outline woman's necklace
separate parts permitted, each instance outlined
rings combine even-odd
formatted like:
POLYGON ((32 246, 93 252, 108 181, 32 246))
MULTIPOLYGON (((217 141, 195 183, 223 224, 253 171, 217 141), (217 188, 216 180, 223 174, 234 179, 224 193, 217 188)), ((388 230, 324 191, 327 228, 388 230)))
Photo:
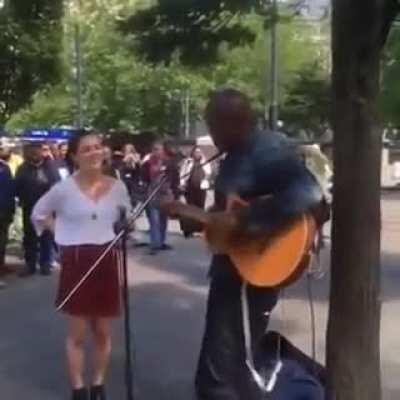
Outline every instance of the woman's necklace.
MULTIPOLYGON (((90 219, 93 221, 97 221, 98 219, 98 213, 95 211, 93 211, 90 216, 90 219)), ((96 189, 100 186, 101 186, 103 182, 99 181, 94 185, 94 190, 92 191, 96 192, 96 189)), ((89 197, 91 197, 90 194, 89 197)))

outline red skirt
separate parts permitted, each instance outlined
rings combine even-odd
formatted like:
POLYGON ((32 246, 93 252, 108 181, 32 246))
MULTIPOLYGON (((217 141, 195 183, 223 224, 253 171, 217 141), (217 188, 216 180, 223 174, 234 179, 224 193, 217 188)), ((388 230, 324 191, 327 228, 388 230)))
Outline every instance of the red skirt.
MULTIPOLYGON (((120 288, 120 253, 118 249, 112 249, 93 272, 82 285, 62 308, 61 311, 69 315, 78 316, 89 318, 104 317, 115 317, 119 315, 121 307, 120 288)), ((60 248, 62 266, 58 293, 56 303, 57 306, 63 302, 76 285, 93 265, 109 244, 103 245, 93 245, 65 246, 60 248)))

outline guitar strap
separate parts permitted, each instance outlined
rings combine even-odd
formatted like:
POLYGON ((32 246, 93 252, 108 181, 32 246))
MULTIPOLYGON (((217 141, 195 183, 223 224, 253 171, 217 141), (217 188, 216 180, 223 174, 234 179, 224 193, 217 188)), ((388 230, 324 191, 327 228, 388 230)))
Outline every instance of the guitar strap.
MULTIPOLYGON (((277 356, 275 366, 269 377, 267 378, 261 375, 256 369, 253 355, 249 305, 248 292, 248 283, 243 281, 241 289, 241 301, 242 321, 244 336, 244 341, 246 360, 246 364, 250 372, 253 379, 261 391, 265 393, 271 393, 274 389, 277 382, 278 376, 282 369, 283 365, 281 354, 281 336, 278 337, 277 352, 277 356)), ((321 266, 320 252, 322 247, 321 244, 321 236, 317 235, 313 248, 310 251, 311 259, 309 269, 307 275, 307 289, 310 312, 311 336, 311 340, 312 358, 315 363, 316 360, 316 321, 312 283, 313 279, 321 279, 324 275, 321 266)))
POLYGON ((243 281, 241 289, 241 298, 242 318, 246 359, 246 364, 250 372, 253 379, 261 391, 265 393, 270 393, 273 391, 277 381, 278 376, 283 366, 281 358, 280 343, 280 336, 279 339, 277 357, 275 367, 268 380, 258 372, 255 365, 252 347, 249 304, 248 297, 248 284, 243 281))

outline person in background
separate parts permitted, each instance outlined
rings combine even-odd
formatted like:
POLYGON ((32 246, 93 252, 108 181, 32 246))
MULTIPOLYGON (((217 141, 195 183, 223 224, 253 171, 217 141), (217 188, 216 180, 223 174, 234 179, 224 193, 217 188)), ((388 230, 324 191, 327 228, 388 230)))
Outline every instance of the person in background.
POLYGON ((3 139, 0 140, 0 159, 1 159, 6 162, 10 169, 13 176, 15 176, 16 172, 18 168, 23 162, 23 158, 19 155, 14 152, 11 145, 7 140, 3 138, 3 139))
POLYGON ((39 260, 40 271, 42 275, 49 275, 51 272, 51 265, 53 262, 53 239, 50 231, 46 231, 39 237, 36 233, 31 221, 31 213, 36 203, 60 178, 57 170, 52 163, 45 160, 41 143, 32 143, 25 146, 25 161, 17 171, 15 180, 16 190, 16 194, 23 212, 23 232, 24 230, 23 245, 26 266, 20 277, 29 276, 35 274, 39 260))
POLYGON ((57 160, 60 159, 60 155, 59 146, 57 143, 53 142, 49 144, 49 146, 52 157, 53 160, 57 160))
POLYGON ((103 171, 106 175, 116 179, 120 179, 120 174, 114 163, 113 155, 113 151, 112 147, 108 144, 104 144, 103 146, 104 158, 103 167, 103 171))
MULTIPOLYGON (((65 161, 61 159, 59 149, 59 145, 55 142, 43 142, 42 145, 42 150, 44 161, 49 169, 56 170, 59 177, 62 180, 66 179, 69 175, 68 167, 65 161)), ((59 259, 58 250, 52 234, 52 244, 51 255, 50 257, 51 261, 50 266, 53 268, 59 268, 58 257, 59 259)))
POLYGON ((111 339, 111 321, 120 315, 121 308, 120 297, 119 254, 115 247, 100 262, 97 268, 70 300, 64 302, 77 283, 88 271, 117 235, 115 225, 130 209, 130 203, 127 191, 123 183, 105 175, 103 171, 104 154, 100 137, 92 132, 81 131, 71 139, 70 150, 77 167, 77 172, 55 186, 38 201, 32 213, 32 220, 39 235, 43 230, 51 228, 55 219, 55 239, 61 250, 62 267, 56 304, 67 319, 66 354, 68 373, 72 391, 72 400, 106 400, 105 379, 112 346, 111 339), (88 330, 90 330, 93 353, 92 358, 92 371, 90 392, 86 387, 84 381, 85 341, 88 330))
POLYGON ((64 161, 66 161, 67 156, 68 152, 68 143, 64 142, 63 142, 58 145, 59 152, 59 158, 64 161))
POLYGON ((141 161, 141 157, 139 153, 137 151, 134 145, 129 143, 124 145, 123 150, 123 156, 124 156, 123 160, 125 164, 131 168, 136 170, 139 165, 140 167, 141 161))
MULTIPOLYGON (((7 242, 8 244, 8 233, 10 224, 12 223, 15 210, 15 192, 14 183, 11 171, 6 162, 0 159, 0 185, 1 189, 0 194, 0 276, 12 272, 6 266, 5 261, 7 242)), ((4 282, 0 281, 0 288, 5 286, 4 282)))
POLYGON ((121 178, 126 185, 131 199, 134 206, 134 204, 140 199, 136 199, 136 192, 140 185, 141 177, 141 159, 140 155, 132 144, 126 144, 123 148, 123 157, 122 162, 119 169, 121 178))
POLYGON ((298 150, 300 156, 303 160, 308 170, 310 171, 317 181, 322 189, 326 200, 328 204, 332 204, 331 184, 333 177, 333 172, 331 164, 328 158, 321 150, 320 145, 314 144, 316 145, 306 145, 300 146, 298 150))
POLYGON ((181 164, 185 157, 170 140, 165 141, 163 146, 166 162, 166 172, 169 177, 170 186, 175 199, 179 199, 181 194, 180 189, 180 172, 181 164))
MULTIPOLYGON (((160 202, 163 197, 173 197, 169 178, 155 197, 148 205, 146 209, 146 213, 150 227, 150 255, 155 255, 158 251, 171 249, 171 246, 166 244, 166 237, 168 221, 167 215, 160 210, 160 202)), ((144 163, 142 167, 142 173, 143 179, 147 186, 147 194, 150 194, 161 182, 161 181, 167 173, 167 164, 168 160, 164 151, 164 147, 162 142, 157 141, 153 145, 151 154, 144 163)))
POLYGON ((52 160, 50 161, 55 160, 54 154, 53 154, 50 143, 46 142, 43 142, 41 146, 43 158, 45 161, 52 160))
POLYGON ((63 180, 67 178, 70 174, 67 158, 68 150, 68 146, 65 142, 60 144, 56 144, 57 148, 57 152, 56 152, 52 150, 53 155, 57 154, 57 157, 53 159, 53 163, 56 169, 57 169, 61 179, 63 180))
MULTIPOLYGON (((210 180, 212 172, 210 164, 204 165, 206 158, 199 147, 195 147, 188 158, 183 161, 180 173, 180 182, 181 190, 184 194, 187 203, 198 207, 204 209, 205 207, 207 192, 210 188, 210 180)), ((181 228, 186 238, 191 237, 193 233, 202 231, 202 225, 191 221, 183 219, 181 222, 181 228)))

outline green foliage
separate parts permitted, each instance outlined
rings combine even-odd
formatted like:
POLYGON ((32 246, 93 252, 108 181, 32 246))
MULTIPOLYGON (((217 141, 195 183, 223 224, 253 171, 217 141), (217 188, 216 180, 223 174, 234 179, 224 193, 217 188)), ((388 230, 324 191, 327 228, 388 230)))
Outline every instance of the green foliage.
MULTIPOLYGON (((263 21, 262 17, 251 15, 245 20, 257 34, 257 39, 253 44, 222 52, 222 60, 210 69, 212 81, 218 86, 231 86, 239 88, 250 95, 255 103, 260 113, 262 113, 269 93, 269 55, 268 51, 269 43, 269 35, 263 30, 263 21)), ((281 100, 284 103, 292 80, 297 78, 298 71, 311 62, 319 58, 319 52, 322 46, 318 43, 314 43, 311 39, 314 33, 315 26, 300 19, 290 23, 279 25, 278 29, 279 41, 278 51, 279 65, 279 89, 281 100)))
POLYGON ((224 43, 231 49, 253 43, 256 39, 257 35, 250 25, 246 23, 246 18, 250 15, 257 15, 262 18, 264 29, 277 21, 290 21, 302 6, 300 1, 294 0, 281 4, 281 11, 278 16, 274 9, 264 0, 164 0, 158 0, 154 5, 136 11, 122 22, 121 28, 124 33, 132 36, 135 51, 151 63, 169 62, 177 56, 182 63, 189 66, 208 65, 220 60, 220 48, 224 43))
MULTIPOLYGON (((163 65, 152 66, 137 59, 132 55, 120 33, 115 29, 116 17, 107 13, 98 15, 96 19, 88 18, 88 24, 82 25, 83 80, 83 110, 85 125, 104 130, 117 129, 134 131, 153 130, 163 133, 169 132, 178 133, 182 119, 181 100, 185 91, 190 88, 192 99, 192 115, 194 120, 198 118, 204 105, 203 100, 212 87, 205 77, 188 70, 175 62, 167 66, 163 65)), ((70 73, 65 73, 64 83, 37 93, 29 107, 24 108, 14 114, 7 125, 10 130, 21 129, 27 126, 51 126, 61 124, 71 125, 74 120, 74 83, 70 73)), ((73 53, 72 46, 65 46, 65 72, 73 70, 73 53)), ((66 43, 72 43, 72 31, 67 29, 66 43)))
POLYGON ((62 46, 62 30, 61 21, 63 13, 63 0, 33 0, 28 2, 21 0, 12 0, 0 13, 0 50, 1 54, 0 69, 0 125, 4 123, 10 116, 14 112, 28 103, 35 92, 46 85, 58 82, 61 74, 61 66, 59 57, 62 46))
POLYGON ((386 51, 383 67, 382 88, 380 98, 380 108, 385 124, 391 126, 398 128, 400 125, 400 75, 400 31, 398 27, 394 27, 388 41, 386 51))
POLYGON ((285 123, 285 128, 291 133, 296 134, 301 130, 305 132, 309 138, 317 139, 325 133, 330 121, 330 83, 327 75, 317 63, 312 63, 306 65, 296 73, 296 77, 288 88, 287 94, 282 109, 282 118, 285 123))
POLYGON ((232 0, 228 2, 221 0, 159 0, 156 5, 136 12, 121 24, 123 32, 135 35, 135 49, 148 60, 155 63, 164 62, 169 62, 174 59, 174 54, 178 51, 181 62, 188 65, 205 65, 216 60, 218 56, 219 45, 224 42, 228 43, 233 47, 252 42, 255 38, 255 34, 249 27, 242 24, 241 17, 242 13, 249 13, 252 9, 261 7, 262 1, 240 0, 232 0))
MULTIPOLYGON (((190 111, 192 122, 200 120, 210 91, 221 86, 234 86, 244 91, 253 99, 260 114, 263 114, 268 92, 267 78, 268 74, 268 32, 264 30, 265 16, 254 12, 250 6, 245 14, 238 1, 236 11, 240 9, 240 14, 234 16, 240 23, 242 28, 254 34, 255 40, 250 43, 233 48, 229 43, 218 44, 218 58, 211 64, 185 65, 177 53, 171 54, 168 60, 153 64, 146 62, 139 54, 132 52, 131 37, 124 34, 119 28, 122 21, 136 3, 132 0, 86 0, 77 9, 78 1, 71 2, 64 20, 64 43, 62 77, 61 82, 40 88, 32 98, 31 103, 12 115, 6 127, 12 130, 33 126, 73 125, 76 110, 74 72, 74 44, 75 27, 78 23, 81 34, 82 50, 83 112, 85 125, 104 130, 145 131, 152 130, 162 133, 177 133, 182 128, 183 116, 183 99, 188 91, 191 102, 190 111)), ((282 102, 285 103, 290 94, 289 104, 293 105, 293 99, 301 89, 308 90, 308 85, 301 86, 299 71, 319 57, 321 49, 327 47, 313 40, 316 30, 316 24, 311 24, 300 18, 290 19, 278 26, 279 38, 280 90, 282 102)), ((297 127, 295 119, 299 118, 301 123, 308 124, 306 129, 312 129, 304 114, 309 107, 300 112, 293 106, 287 114, 291 124, 297 127)), ((312 87, 307 101, 319 104, 319 92, 312 87)), ((200 7, 211 6, 206 1, 200 7)))
POLYGON ((35 94, 30 105, 21 109, 16 113, 11 116, 6 125, 6 129, 12 132, 22 130, 27 127, 55 127, 65 125, 70 125, 73 120, 73 98, 64 85, 59 85, 45 88, 35 94))
POLYGON ((179 127, 180 96, 185 89, 190 87, 197 100, 207 84, 204 78, 199 77, 175 63, 168 66, 162 65, 152 66, 137 59, 131 54, 121 34, 114 27, 110 27, 110 20, 97 21, 95 29, 91 29, 87 34, 83 49, 84 55, 84 99, 86 120, 87 124, 103 129, 146 130, 155 130, 159 132, 176 132, 179 127))

